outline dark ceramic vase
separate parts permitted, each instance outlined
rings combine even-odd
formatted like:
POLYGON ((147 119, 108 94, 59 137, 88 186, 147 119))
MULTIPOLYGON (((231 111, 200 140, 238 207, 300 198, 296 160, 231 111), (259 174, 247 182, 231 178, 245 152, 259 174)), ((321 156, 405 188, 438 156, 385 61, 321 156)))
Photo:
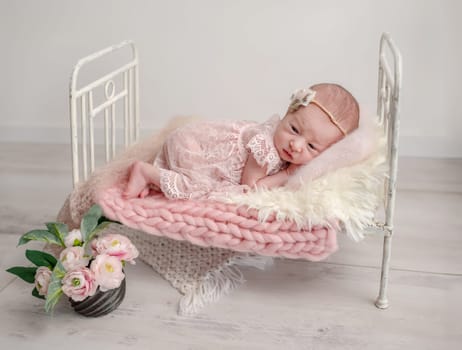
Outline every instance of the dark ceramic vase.
POLYGON ((70 299, 71 305, 75 312, 87 317, 99 317, 107 314, 115 310, 120 304, 123 300, 125 295, 126 287, 125 277, 118 288, 113 289, 103 292, 98 289, 96 293, 92 296, 88 297, 82 301, 77 302, 70 299))

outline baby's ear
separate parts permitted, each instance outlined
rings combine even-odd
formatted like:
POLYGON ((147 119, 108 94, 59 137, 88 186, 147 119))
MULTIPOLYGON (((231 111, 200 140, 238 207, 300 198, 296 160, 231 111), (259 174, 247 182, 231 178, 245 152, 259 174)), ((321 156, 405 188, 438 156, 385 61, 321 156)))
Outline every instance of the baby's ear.
POLYGON ((380 138, 380 129, 377 116, 363 115, 360 120, 359 127, 337 142, 332 145, 307 164, 300 167, 288 180, 286 187, 291 190, 297 190, 302 184, 315 179, 329 172, 339 168, 355 164, 367 158, 377 149, 380 138))

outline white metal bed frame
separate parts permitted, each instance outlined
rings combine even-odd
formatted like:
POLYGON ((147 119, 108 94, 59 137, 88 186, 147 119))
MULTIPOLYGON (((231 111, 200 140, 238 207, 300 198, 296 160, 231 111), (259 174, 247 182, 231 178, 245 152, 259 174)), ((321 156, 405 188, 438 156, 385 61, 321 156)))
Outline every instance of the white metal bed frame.
POLYGON ((122 99, 124 103, 123 115, 124 123, 124 141, 125 147, 137 141, 139 137, 139 72, 138 67, 139 63, 137 50, 133 41, 127 40, 80 59, 74 68, 70 82, 70 110, 73 181, 74 186, 81 180, 85 180, 95 169, 95 154, 94 119, 104 112, 105 156, 107 163, 116 155, 116 103, 122 99), (130 46, 132 57, 127 63, 98 79, 82 87, 78 87, 78 78, 82 67, 104 56, 130 46), (105 101, 95 107, 93 98, 95 90, 104 85, 105 101), (123 85, 120 92, 116 93, 116 86, 114 79, 119 76, 123 79, 123 85), (80 132, 81 142, 79 143, 79 130, 80 132))
MULTIPOLYGON (((70 110, 73 180, 74 187, 79 181, 85 181, 95 168, 94 119, 104 112, 105 156, 106 162, 112 159, 115 154, 116 136, 116 102, 123 99, 124 105, 122 112, 124 123, 124 143, 126 147, 139 139, 139 122, 138 55, 136 47, 132 41, 125 41, 107 48, 79 60, 73 71, 70 84, 70 110), (131 47, 132 57, 127 63, 108 74, 82 87, 77 88, 77 80, 82 66, 127 46, 131 47), (93 90, 104 85, 105 101, 96 106, 93 105, 93 90), (116 94, 115 89, 114 78, 119 75, 123 76, 123 89, 116 94)), ((383 252, 379 293, 375 303, 378 308, 383 309, 388 307, 387 291, 389 272, 395 202, 397 172, 398 167, 399 107, 399 101, 401 86, 401 56, 399 51, 388 33, 384 33, 380 39, 377 111, 378 117, 383 126, 387 139, 387 159, 389 173, 384 185, 384 210, 385 218, 383 222, 378 221, 367 231, 384 235, 383 252)))

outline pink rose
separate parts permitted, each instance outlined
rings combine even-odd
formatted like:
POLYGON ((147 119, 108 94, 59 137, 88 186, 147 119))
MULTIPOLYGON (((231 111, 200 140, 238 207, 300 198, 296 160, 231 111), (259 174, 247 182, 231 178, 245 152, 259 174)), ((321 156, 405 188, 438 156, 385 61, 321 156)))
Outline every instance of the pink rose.
POLYGON ((122 235, 118 234, 107 234, 92 241, 91 245, 92 251, 94 256, 101 254, 106 254, 115 257, 121 261, 126 261, 135 264, 134 259, 138 257, 139 253, 137 249, 131 242, 128 238, 122 235))
POLYGON ((67 234, 64 240, 65 246, 67 247, 78 246, 82 244, 82 236, 80 230, 76 229, 74 229, 67 234))
POLYGON ((79 246, 75 247, 69 247, 64 249, 61 253, 59 259, 62 263, 66 271, 77 269, 88 266, 89 261, 91 257, 85 256, 84 248, 79 246))
POLYGON ((121 283, 125 276, 122 270, 122 264, 117 257, 103 254, 97 256, 92 262, 90 266, 91 271, 94 273, 96 280, 100 287, 100 290, 104 292, 105 291, 119 287, 121 283))
POLYGON ((40 266, 39 268, 38 266, 35 276, 35 286, 37 290, 39 295, 43 295, 44 296, 46 295, 48 291, 48 287, 51 279, 52 272, 49 268, 44 266, 40 266))
POLYGON ((62 280, 62 289, 63 293, 75 301, 81 301, 90 296, 94 295, 96 291, 98 286, 95 280, 94 274, 89 268, 83 267, 76 270, 71 271, 66 273, 62 280))

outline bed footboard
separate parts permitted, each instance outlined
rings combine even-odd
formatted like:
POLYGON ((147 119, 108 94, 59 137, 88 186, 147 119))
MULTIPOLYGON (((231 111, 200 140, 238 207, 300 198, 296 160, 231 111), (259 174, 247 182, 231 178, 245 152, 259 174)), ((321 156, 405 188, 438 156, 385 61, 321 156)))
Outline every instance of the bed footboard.
POLYGON ((379 118, 382 123, 387 139, 387 159, 389 175, 384 184, 384 200, 385 218, 384 222, 377 222, 376 229, 383 231, 384 237, 382 263, 379 295, 375 304, 379 308, 384 309, 388 307, 387 291, 391 252, 391 246, 393 230, 396 188, 396 183, 398 168, 399 123, 399 103, 401 87, 401 79, 402 65, 401 54, 388 33, 384 33, 380 39, 379 62, 378 89, 377 112, 379 118))

